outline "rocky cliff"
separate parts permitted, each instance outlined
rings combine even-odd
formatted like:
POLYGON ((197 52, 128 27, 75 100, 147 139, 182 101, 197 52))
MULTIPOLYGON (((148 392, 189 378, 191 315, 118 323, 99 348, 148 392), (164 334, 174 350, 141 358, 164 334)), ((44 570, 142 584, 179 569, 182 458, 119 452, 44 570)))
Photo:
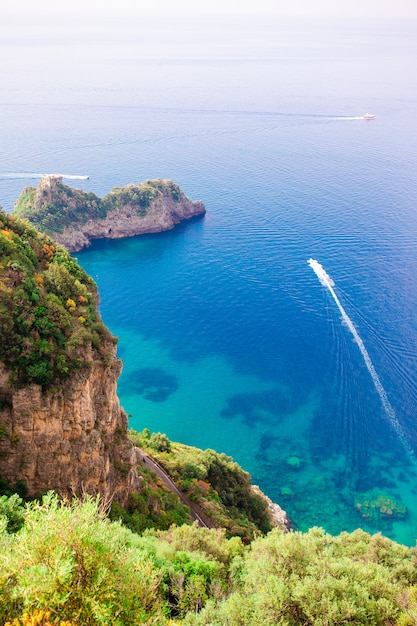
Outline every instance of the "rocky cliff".
POLYGON ((68 496, 85 492, 124 501, 130 490, 140 488, 140 479, 137 474, 135 448, 127 436, 127 417, 119 405, 116 393, 116 382, 121 369, 121 362, 116 356, 116 341, 102 323, 97 312, 97 292, 95 284, 70 256, 66 250, 28 224, 0 212, 0 477, 13 485, 18 480, 25 480, 30 496, 52 489, 68 496))
POLYGON ((181 221, 205 213, 203 202, 190 200, 173 181, 158 179, 115 189, 101 199, 92 193, 71 188, 63 184, 61 176, 49 175, 43 177, 37 189, 29 187, 24 189, 15 206, 16 215, 27 218, 38 228, 52 237, 72 252, 77 251, 90 245, 91 240, 105 238, 120 238, 169 230, 181 221))
POLYGON ((89 352, 93 364, 89 371, 78 372, 65 382, 55 386, 52 392, 44 391, 40 385, 30 385, 20 388, 10 387, 10 375, 0 365, 0 395, 2 399, 0 415, 0 476, 13 485, 19 480, 24 480, 28 488, 28 495, 37 495, 51 489, 69 497, 85 493, 100 494, 106 500, 126 501, 129 491, 140 490, 140 479, 137 474, 135 449, 127 437, 127 416, 119 404, 116 392, 116 381, 121 369, 121 363, 113 353, 107 365, 95 361, 90 347, 89 352))

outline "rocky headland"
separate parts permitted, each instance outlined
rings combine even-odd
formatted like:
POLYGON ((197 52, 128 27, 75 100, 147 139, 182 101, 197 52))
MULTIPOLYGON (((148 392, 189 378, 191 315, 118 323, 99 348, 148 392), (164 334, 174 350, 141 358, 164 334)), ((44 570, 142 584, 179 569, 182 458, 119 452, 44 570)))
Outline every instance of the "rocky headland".
POLYGON ((131 184, 121 188, 115 188, 101 199, 92 192, 87 192, 64 185, 61 175, 48 175, 43 177, 37 188, 29 187, 25 188, 16 203, 14 211, 17 216, 28 219, 38 228, 66 247, 71 252, 76 252, 90 245, 92 240, 106 238, 115 239, 170 230, 181 221, 205 214, 206 210, 202 201, 191 201, 173 181, 159 179, 142 182, 138 185, 131 184))

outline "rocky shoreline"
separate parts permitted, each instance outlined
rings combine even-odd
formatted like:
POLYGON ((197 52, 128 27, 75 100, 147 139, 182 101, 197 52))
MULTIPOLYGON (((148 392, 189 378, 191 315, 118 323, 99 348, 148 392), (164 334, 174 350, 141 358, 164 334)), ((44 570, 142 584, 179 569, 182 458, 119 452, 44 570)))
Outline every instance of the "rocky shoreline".
POLYGON ((197 202, 186 199, 178 203, 166 196, 153 201, 147 214, 142 217, 135 214, 130 205, 124 206, 109 213, 105 219, 89 220, 81 226, 70 225, 64 228, 63 234, 54 234, 54 239, 65 246, 71 252, 76 252, 91 245, 92 240, 99 239, 112 239, 125 238, 145 234, 156 233, 170 230, 181 221, 205 214, 206 210, 202 202, 197 202))
POLYGON ((293 525, 287 514, 285 510, 281 508, 278 504, 274 502, 256 485, 252 485, 252 490, 266 500, 268 508, 270 518, 271 526, 281 528, 285 532, 287 532, 293 528, 293 525))

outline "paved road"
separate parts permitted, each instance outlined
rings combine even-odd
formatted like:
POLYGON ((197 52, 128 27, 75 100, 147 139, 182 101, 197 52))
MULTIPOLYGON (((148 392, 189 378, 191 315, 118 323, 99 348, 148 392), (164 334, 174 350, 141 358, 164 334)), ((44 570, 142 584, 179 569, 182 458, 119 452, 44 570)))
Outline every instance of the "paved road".
POLYGON ((183 493, 179 489, 171 478, 159 464, 140 448, 137 448, 143 466, 147 467, 157 474, 158 476, 169 489, 176 494, 177 494, 182 503, 186 505, 190 510, 192 519, 198 522, 199 526, 209 528, 213 527, 207 518, 204 521, 202 514, 196 511, 195 505, 187 499, 183 493))

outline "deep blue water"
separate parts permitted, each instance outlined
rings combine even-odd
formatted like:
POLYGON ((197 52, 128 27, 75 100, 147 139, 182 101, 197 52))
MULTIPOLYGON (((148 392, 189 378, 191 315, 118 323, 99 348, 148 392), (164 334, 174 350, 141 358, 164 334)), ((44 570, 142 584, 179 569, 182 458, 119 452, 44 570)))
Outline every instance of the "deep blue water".
POLYGON ((102 195, 115 186, 157 177, 175 179, 190 197, 206 202, 207 216, 184 223, 168 233, 115 241, 101 241, 75 256, 99 284, 102 317, 119 340, 119 355, 125 362, 118 393, 134 428, 166 432, 171 439, 231 454, 271 498, 282 504, 298 529, 319 525, 334 533, 360 527, 414 545, 417 535, 417 325, 415 309, 417 289, 416 134, 416 24, 395 22, 290 22, 193 24, 102 24, 76 39, 69 30, 45 37, 3 40, 3 50, 13 60, 1 84, 2 146, 0 173, 16 175, 0 178, 0 202, 8 211, 24 186, 37 181, 16 177, 23 172, 61 172, 91 176, 78 185, 102 195), (330 291, 322 285, 306 261, 311 257, 321 263, 334 282, 334 292, 362 340, 392 412, 388 412, 362 354, 330 291), (371 122, 357 118, 368 111, 377 115, 371 122))

